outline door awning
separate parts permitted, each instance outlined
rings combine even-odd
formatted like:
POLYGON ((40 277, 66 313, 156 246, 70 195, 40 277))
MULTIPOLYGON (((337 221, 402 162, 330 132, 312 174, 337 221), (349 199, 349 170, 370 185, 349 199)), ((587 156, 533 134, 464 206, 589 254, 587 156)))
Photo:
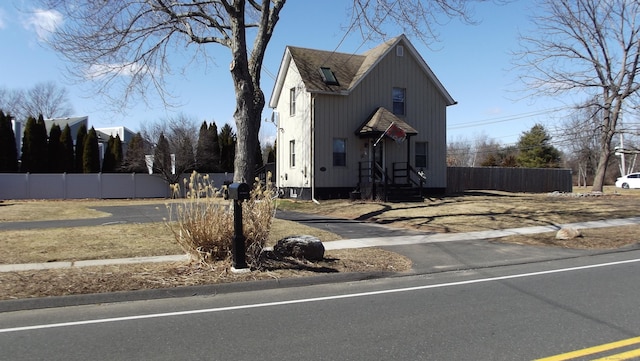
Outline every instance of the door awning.
POLYGON ((367 119, 355 132, 355 134, 363 138, 372 137, 379 137, 387 130, 392 123, 401 129, 409 136, 419 134, 416 130, 404 121, 383 107, 379 107, 367 119))

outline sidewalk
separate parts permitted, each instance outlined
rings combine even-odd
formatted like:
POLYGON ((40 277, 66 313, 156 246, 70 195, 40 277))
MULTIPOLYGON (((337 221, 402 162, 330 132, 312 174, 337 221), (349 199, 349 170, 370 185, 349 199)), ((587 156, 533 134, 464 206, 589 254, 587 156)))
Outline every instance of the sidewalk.
MULTIPOLYGON (((508 261, 511 254, 518 253, 516 258, 523 259, 554 258, 576 256, 589 253, 584 251, 568 250, 559 249, 551 251, 545 248, 545 252, 530 246, 506 246, 499 247, 495 245, 472 243, 478 241, 515 235, 526 235, 556 231, 564 227, 570 227, 579 229, 613 227, 640 224, 640 217, 574 223, 554 226, 545 226, 529 227, 461 233, 447 233, 419 234, 411 232, 382 237, 367 237, 338 240, 324 243, 325 250, 334 250, 373 247, 383 247, 408 257, 417 265, 428 263, 430 268, 445 268, 447 263, 451 267, 457 267, 449 259, 454 258, 459 262, 463 259, 465 264, 469 264, 469 259, 475 259, 470 263, 479 262, 490 264, 508 261), (457 247, 455 251, 447 251, 449 260, 445 261, 443 257, 433 250, 417 252, 415 248, 408 249, 402 246, 429 245, 441 244, 444 243, 465 243, 460 245, 466 247, 457 247), (452 256, 455 252, 456 258, 452 256)), ((0 272, 13 272, 22 271, 125 264, 168 262, 179 262, 188 260, 188 255, 175 255, 113 259, 87 260, 68 262, 58 262, 0 265, 0 272)), ((344 232, 352 232, 355 225, 348 222, 343 222, 344 232)), ((322 223, 332 221, 316 217, 312 221, 322 223)), ((399 232, 399 230, 393 230, 389 232, 399 232)))

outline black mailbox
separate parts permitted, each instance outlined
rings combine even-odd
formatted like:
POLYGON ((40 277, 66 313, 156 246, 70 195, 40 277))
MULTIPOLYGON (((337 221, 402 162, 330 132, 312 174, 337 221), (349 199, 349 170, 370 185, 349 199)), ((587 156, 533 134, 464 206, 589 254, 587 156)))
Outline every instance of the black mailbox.
POLYGON ((248 184, 244 183, 233 183, 228 186, 228 198, 234 200, 246 200, 250 198, 250 189, 248 184))

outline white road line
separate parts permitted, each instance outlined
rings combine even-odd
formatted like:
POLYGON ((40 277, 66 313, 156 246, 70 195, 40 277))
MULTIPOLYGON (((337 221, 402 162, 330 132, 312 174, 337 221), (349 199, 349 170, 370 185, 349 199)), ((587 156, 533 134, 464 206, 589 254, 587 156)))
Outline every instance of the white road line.
POLYGON ((325 301, 380 295, 449 287, 522 278, 575 271, 605 267, 640 262, 640 258, 628 260, 574 267, 519 274, 439 284, 418 286, 403 288, 367 292, 302 299, 224 307, 163 313, 88 320, 27 326, 0 329, 0 333, 5 333, 67 327, 107 323, 159 318, 190 315, 221 312, 246 309, 250 309, 325 301))

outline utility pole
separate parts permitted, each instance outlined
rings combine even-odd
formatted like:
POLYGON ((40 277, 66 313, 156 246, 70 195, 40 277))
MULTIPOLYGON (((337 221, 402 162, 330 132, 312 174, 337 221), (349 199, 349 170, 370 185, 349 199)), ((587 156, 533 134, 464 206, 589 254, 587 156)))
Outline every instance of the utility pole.
POLYGON ((621 172, 621 176, 625 176, 627 172, 626 168, 625 159, 624 144, 623 133, 620 133, 620 138, 621 158, 621 165, 622 169, 621 172))

